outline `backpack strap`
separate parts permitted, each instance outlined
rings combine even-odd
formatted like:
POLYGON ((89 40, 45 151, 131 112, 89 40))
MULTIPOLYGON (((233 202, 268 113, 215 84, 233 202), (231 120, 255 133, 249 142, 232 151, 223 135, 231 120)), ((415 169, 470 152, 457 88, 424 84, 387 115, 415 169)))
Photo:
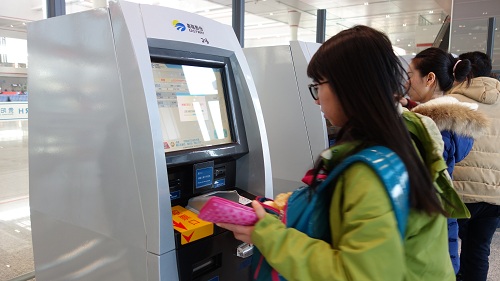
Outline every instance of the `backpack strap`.
POLYGON ((318 192, 326 186, 348 167, 354 163, 359 162, 363 162, 372 168, 378 176, 384 185, 391 202, 395 215, 399 231, 402 239, 404 239, 409 211, 409 178, 404 164, 396 153, 386 147, 380 146, 373 146, 348 157, 344 160, 331 171, 326 179, 318 187, 318 192))

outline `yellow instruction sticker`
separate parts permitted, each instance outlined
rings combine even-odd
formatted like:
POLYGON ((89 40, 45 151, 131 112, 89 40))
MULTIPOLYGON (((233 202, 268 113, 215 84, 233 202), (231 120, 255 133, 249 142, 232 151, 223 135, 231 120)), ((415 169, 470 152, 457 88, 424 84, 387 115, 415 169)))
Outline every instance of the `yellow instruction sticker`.
POLYGON ((180 206, 172 206, 172 212, 173 226, 181 235, 181 244, 183 245, 200 239, 209 236, 213 234, 214 230, 213 223, 205 221, 199 218, 198 219, 198 215, 180 206))

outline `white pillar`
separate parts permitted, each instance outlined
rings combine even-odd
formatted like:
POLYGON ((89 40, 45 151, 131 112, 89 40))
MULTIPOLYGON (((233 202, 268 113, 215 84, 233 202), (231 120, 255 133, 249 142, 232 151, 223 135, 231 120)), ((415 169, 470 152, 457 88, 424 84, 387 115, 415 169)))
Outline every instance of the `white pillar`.
MULTIPOLYGON (((39 0, 40 4, 41 2, 41 7, 42 11, 43 19, 47 19, 47 0, 39 0)), ((39 9, 35 6, 34 8, 33 6, 33 10, 35 10, 39 9)))
POLYGON ((295 10, 289 10, 288 12, 288 16, 290 29, 291 41, 298 40, 298 30, 301 13, 295 10))

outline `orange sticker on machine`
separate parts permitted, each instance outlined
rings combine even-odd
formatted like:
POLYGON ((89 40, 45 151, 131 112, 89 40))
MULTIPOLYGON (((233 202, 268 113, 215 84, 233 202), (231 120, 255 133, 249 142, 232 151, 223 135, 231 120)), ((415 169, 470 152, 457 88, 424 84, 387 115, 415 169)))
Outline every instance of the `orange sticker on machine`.
POLYGON ((172 206, 172 214, 173 226, 176 231, 180 232, 181 236, 181 244, 183 245, 200 239, 209 236, 213 234, 214 230, 213 223, 207 222, 198 218, 198 215, 180 206, 172 206))

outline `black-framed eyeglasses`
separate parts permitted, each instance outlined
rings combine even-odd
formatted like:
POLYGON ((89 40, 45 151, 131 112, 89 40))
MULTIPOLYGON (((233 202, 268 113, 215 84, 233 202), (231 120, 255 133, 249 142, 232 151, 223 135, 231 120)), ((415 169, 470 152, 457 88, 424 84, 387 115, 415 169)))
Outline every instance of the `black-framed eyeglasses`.
POLYGON ((323 81, 325 82, 321 82, 313 84, 309 84, 308 87, 311 95, 314 100, 318 100, 318 86, 329 82, 327 81, 323 81))

